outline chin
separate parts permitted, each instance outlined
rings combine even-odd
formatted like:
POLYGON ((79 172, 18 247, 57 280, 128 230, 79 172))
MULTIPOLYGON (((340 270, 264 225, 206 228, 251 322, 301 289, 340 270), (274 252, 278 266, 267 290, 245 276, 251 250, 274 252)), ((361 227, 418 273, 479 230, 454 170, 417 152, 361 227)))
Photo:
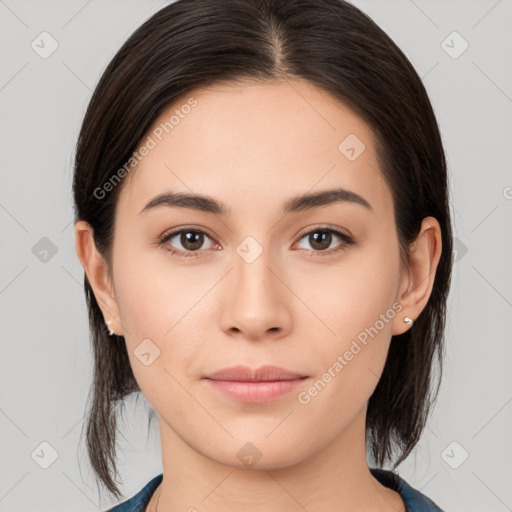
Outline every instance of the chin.
MULTIPOLYGON (((265 439, 266 433, 260 437, 256 436, 245 435, 243 442, 239 438, 231 439, 225 443, 222 452, 217 451, 211 452, 212 444, 207 447, 207 451, 203 451, 203 454, 215 461, 230 467, 234 467, 239 469, 258 470, 264 471, 267 470, 284 469, 298 463, 304 459, 306 455, 297 451, 297 443, 288 437, 288 442, 284 445, 281 440, 272 441, 265 439)), ((213 443, 213 445, 218 447, 221 443, 213 443)))

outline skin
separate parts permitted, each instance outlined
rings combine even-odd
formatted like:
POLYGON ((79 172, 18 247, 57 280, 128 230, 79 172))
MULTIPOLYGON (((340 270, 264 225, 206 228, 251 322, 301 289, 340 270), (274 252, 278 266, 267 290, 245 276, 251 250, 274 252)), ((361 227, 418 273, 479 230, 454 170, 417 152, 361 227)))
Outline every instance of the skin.
POLYGON ((146 510, 165 512, 196 510, 201 512, 244 511, 405 511, 400 495, 379 483, 369 472, 365 451, 365 408, 383 370, 391 338, 409 329, 403 317, 416 319, 428 302, 441 252, 441 231, 436 218, 425 218, 415 243, 411 247, 408 267, 400 261, 391 193, 379 170, 372 131, 365 122, 337 100, 303 80, 270 84, 228 83, 199 90, 166 109, 153 128, 193 96, 198 103, 130 173, 120 195, 116 213, 112 280, 108 275, 105 261, 96 249, 89 225, 82 220, 75 223, 76 251, 111 330, 125 337, 132 368, 143 394, 158 413, 164 478, 146 510), (238 363, 256 367, 271 363, 309 376, 295 391, 265 403, 241 403, 212 390, 202 378, 206 374, 238 363), (307 405, 297 401, 298 393, 311 387, 364 330, 374 324, 394 303, 403 307, 307 405), (203 193, 226 204, 233 212, 227 217, 185 208, 162 207, 138 214, 155 195, 167 191, 203 193), (369 201, 372 211, 356 203, 342 202, 283 216, 283 203, 294 195, 341 187, 351 190, 369 201), (159 246, 157 237, 179 227, 208 230, 198 250, 182 244, 179 235, 159 246), (334 233, 323 252, 309 234, 332 226, 352 235, 358 243, 346 246, 334 233), (348 134, 356 134, 367 148, 352 162, 337 149, 348 134), (250 264, 235 251, 247 236, 252 236, 264 251, 250 264), (161 353, 148 367, 133 352, 148 337, 161 353), (236 454, 249 441, 263 454, 254 467, 245 467, 236 454), (198 254, 196 258, 174 255, 164 249, 165 245, 198 254))

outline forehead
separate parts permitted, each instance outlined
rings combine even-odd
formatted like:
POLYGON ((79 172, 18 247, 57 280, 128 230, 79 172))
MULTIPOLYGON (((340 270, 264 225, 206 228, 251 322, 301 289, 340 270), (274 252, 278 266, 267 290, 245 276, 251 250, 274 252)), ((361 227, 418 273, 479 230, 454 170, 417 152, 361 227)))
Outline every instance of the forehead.
POLYGON ((368 199, 375 210, 389 208, 391 196, 379 169, 372 130, 362 119, 334 97, 307 82, 298 80, 278 83, 218 84, 195 91, 175 102, 160 115, 142 140, 140 148, 151 146, 131 173, 119 201, 119 208, 138 213, 152 197, 167 191, 197 193, 214 197, 241 213, 249 213, 251 208, 261 211, 262 206, 269 210, 282 207, 287 198, 311 191, 343 187, 368 199))

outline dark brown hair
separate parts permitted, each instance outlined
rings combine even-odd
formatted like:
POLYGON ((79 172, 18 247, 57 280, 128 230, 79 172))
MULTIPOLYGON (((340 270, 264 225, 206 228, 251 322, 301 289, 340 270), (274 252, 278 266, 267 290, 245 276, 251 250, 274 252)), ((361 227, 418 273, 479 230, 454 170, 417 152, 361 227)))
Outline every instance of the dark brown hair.
MULTIPOLYGON (((126 178, 101 199, 96 192, 128 161, 157 117, 174 102, 198 88, 219 82, 252 80, 272 83, 287 78, 304 79, 341 101, 367 122, 375 135, 380 169, 393 195, 396 227, 402 258, 407 263, 408 246, 417 237, 423 217, 434 216, 440 224, 442 232, 442 252, 429 301, 410 330, 392 339, 383 374, 368 403, 367 416, 367 447, 378 465, 395 459, 394 468, 405 459, 418 442, 439 389, 444 348, 443 337, 452 263, 452 237, 445 156, 439 130, 432 107, 422 81, 402 51, 366 14, 344 0, 179 0, 160 10, 140 26, 123 45, 107 66, 93 94, 84 118, 77 144, 73 188, 76 220, 83 219, 92 226, 96 246, 111 268, 111 250, 116 202, 126 178), (438 365, 437 387, 434 378, 435 355, 438 365)), ((116 499, 121 496, 116 483, 116 441, 118 408, 128 394, 140 391, 131 369, 124 338, 120 336, 109 337, 101 311, 85 274, 84 281, 94 355, 94 379, 88 399, 87 432, 87 451, 97 479, 116 499)))

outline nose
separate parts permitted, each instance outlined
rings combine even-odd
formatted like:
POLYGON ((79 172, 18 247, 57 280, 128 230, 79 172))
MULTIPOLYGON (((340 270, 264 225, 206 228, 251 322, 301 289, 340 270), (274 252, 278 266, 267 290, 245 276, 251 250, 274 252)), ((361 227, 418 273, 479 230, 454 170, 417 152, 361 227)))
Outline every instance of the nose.
POLYGON ((292 322, 291 303, 293 296, 292 292, 287 288, 282 270, 275 262, 271 262, 267 256, 267 252, 263 251, 254 261, 242 257, 237 254, 233 256, 234 267, 225 279, 225 294, 226 300, 222 302, 223 308, 221 315, 221 327, 228 334, 252 340, 257 340, 270 337, 275 339, 286 336, 290 331, 292 322))

